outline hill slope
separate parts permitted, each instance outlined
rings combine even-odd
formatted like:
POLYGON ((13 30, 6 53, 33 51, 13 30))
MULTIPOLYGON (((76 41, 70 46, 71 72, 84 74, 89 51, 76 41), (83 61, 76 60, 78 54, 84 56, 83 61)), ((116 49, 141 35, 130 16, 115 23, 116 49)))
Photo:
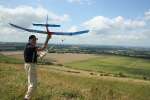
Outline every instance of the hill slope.
MULTIPOLYGON (((39 79, 37 91, 32 100, 71 100, 122 100, 149 100, 150 98, 150 94, 149 89, 150 91, 150 86, 149 81, 144 81, 138 82, 133 79, 128 80, 124 81, 113 80, 108 77, 104 78, 91 77, 84 75, 77 75, 81 73, 76 73, 72 74, 68 72, 60 71, 57 70, 56 66, 52 66, 42 65, 44 66, 39 65, 38 68, 38 81, 39 79)), ((1 100, 21 100, 23 97, 26 89, 26 76, 24 71, 23 64, 12 64, 0 63, 0 94, 1 100)))

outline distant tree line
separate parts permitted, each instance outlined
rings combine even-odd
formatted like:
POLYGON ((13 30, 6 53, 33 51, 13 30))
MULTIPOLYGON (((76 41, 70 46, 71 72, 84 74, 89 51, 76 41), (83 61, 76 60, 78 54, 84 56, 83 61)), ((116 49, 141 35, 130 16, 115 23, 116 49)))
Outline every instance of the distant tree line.
MULTIPOLYGON (((82 45, 61 45, 53 44, 49 44, 49 47, 48 52, 51 53, 76 53, 93 54, 107 54, 116 55, 127 56, 134 57, 145 58, 150 59, 150 48, 133 47, 129 47, 113 46, 98 46, 82 45)), ((24 50, 24 48, 26 44, 27 43, 0 43, 0 51, 9 51, 24 50)), ((39 44, 40 47, 43 44, 39 44)))

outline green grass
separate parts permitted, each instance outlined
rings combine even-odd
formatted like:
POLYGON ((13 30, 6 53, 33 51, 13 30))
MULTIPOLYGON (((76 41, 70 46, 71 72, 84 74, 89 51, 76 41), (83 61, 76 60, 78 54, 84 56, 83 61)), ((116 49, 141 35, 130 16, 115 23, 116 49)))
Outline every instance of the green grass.
MULTIPOLYGON (((49 65, 39 65, 38 68, 38 87, 36 92, 33 98, 33 100, 150 100, 150 82, 142 80, 134 82, 135 79, 131 79, 128 81, 124 81, 124 77, 121 81, 109 79, 109 75, 106 79, 100 78, 91 78, 83 76, 69 74, 65 74, 62 72, 53 71, 47 66, 49 65)), ((100 55, 99 57, 90 59, 89 60, 79 61, 70 63, 66 63, 65 66, 78 69, 94 71, 101 72, 112 73, 116 74, 117 73, 133 77, 139 78, 144 76, 149 77, 150 77, 150 60, 135 58, 118 56, 104 55, 100 55)), ((9 57, 2 55, 0 55, 0 100, 22 100, 24 96, 25 92, 27 88, 27 77, 25 74, 23 63, 21 60, 15 58, 9 57)))
POLYGON ((19 59, 14 58, 16 57, 11 57, 0 54, 0 63, 12 63, 19 64, 23 63, 23 60, 19 59))
MULTIPOLYGON (((67 75, 59 72, 55 72, 51 71, 52 70, 47 67, 38 66, 38 86, 37 91, 34 96, 32 100, 149 100, 150 98, 150 94, 149 89, 150 91, 150 86, 149 84, 141 83, 137 83, 130 81, 124 82, 112 80, 107 80, 92 78, 85 77, 72 75, 67 75)), ((26 77, 23 66, 22 64, 4 64, 0 63, 0 100, 21 100, 24 96, 26 88, 27 80, 26 82, 26 77)))
POLYGON ((82 61, 78 61, 64 64, 66 67, 70 67, 72 68, 85 70, 92 71, 101 72, 117 74, 123 74, 125 76, 137 78, 144 78, 142 77, 150 78, 150 60, 146 59, 137 58, 127 57, 120 56, 108 55, 101 55, 98 57, 82 61))

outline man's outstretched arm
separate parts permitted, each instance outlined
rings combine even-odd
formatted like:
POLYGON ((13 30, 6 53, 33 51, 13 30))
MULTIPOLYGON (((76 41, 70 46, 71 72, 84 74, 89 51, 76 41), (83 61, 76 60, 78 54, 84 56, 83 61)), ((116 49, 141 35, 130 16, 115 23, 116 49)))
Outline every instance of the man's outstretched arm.
POLYGON ((41 51, 45 50, 48 46, 48 42, 51 37, 51 35, 47 35, 47 37, 45 41, 44 46, 41 48, 37 48, 37 51, 41 51))

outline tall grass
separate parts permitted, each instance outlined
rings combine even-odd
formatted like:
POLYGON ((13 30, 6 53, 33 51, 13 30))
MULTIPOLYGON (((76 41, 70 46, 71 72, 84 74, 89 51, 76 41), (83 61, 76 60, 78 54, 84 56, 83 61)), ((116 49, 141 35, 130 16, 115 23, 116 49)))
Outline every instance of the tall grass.
MULTIPOLYGON (((32 99, 35 100, 150 100, 150 94, 149 89, 150 91, 150 85, 148 84, 139 84, 141 83, 136 84, 136 83, 131 81, 127 82, 123 82, 112 80, 107 80, 92 78, 73 75, 61 73, 62 72, 52 71, 50 68, 46 67, 38 66, 38 86, 37 91, 32 99)), ((23 64, 8 64, 0 63, 0 100, 21 100, 24 96, 27 87, 26 85, 27 81, 26 80, 26 76, 24 71, 23 64)))

